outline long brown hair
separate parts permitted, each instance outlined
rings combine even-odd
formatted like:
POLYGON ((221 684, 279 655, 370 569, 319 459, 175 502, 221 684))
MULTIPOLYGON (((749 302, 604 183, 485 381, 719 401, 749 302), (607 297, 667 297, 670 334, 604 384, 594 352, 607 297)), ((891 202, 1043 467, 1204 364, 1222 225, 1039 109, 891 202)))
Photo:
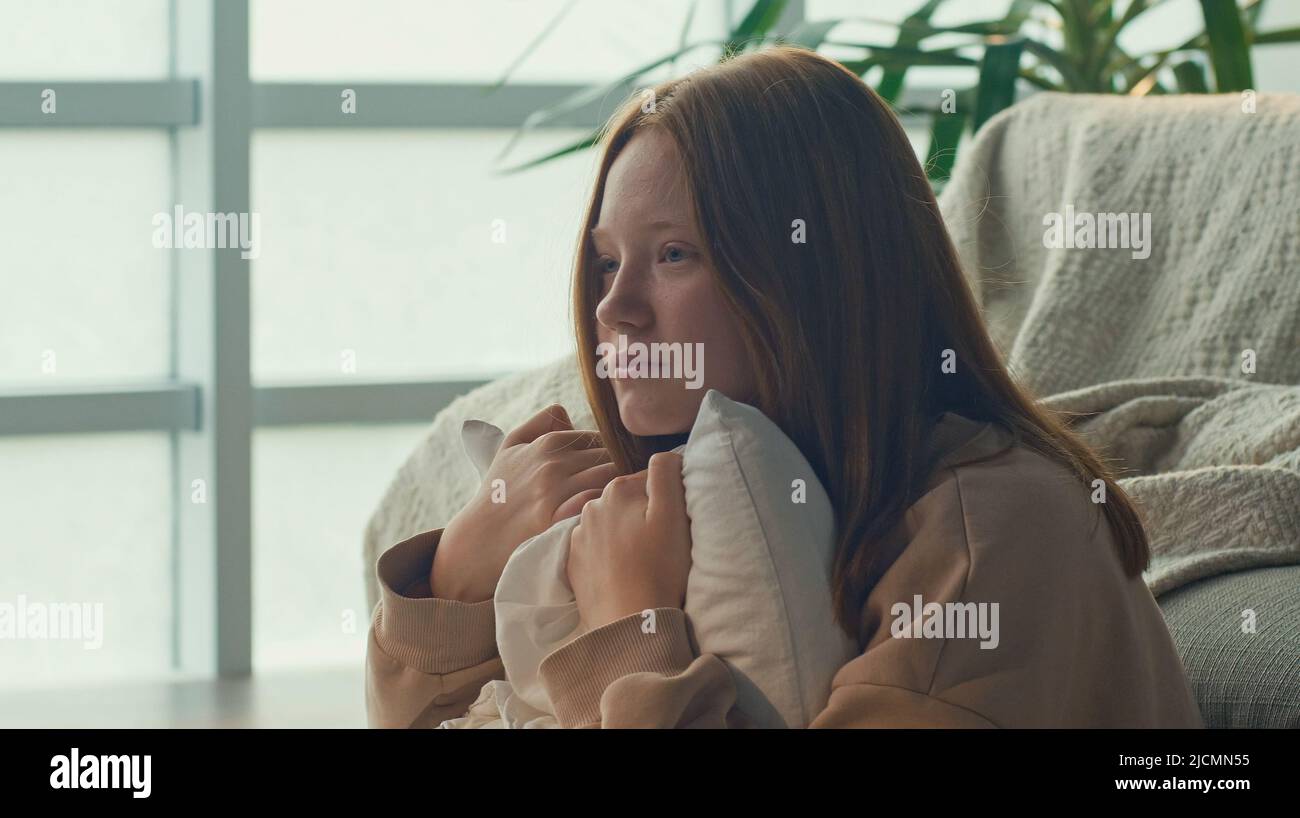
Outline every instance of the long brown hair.
POLYGON ((794 441, 826 488, 838 516, 833 578, 837 620, 858 640, 862 604, 889 559, 881 545, 925 486, 930 466, 925 455, 934 420, 945 411, 1006 426, 1021 443, 1064 465, 1084 482, 1106 481, 1104 511, 1125 572, 1139 574, 1149 562, 1148 543, 1137 512, 1102 460, 1068 427, 1066 419, 1041 407, 1011 378, 988 335, 923 171, 894 112, 865 84, 839 64, 804 49, 781 46, 741 56, 659 85, 628 100, 605 127, 598 173, 582 228, 574 269, 573 312, 580 368, 596 423, 621 470, 638 471, 664 441, 635 437, 621 423, 610 382, 596 376, 594 312, 601 292, 588 233, 596 224, 608 169, 627 142, 643 128, 658 128, 672 137, 684 161, 697 222, 727 302, 740 320, 757 386, 757 407, 794 441), (940 364, 946 349, 955 354, 956 372, 943 373, 940 364), (793 241, 801 224, 807 241, 793 241))

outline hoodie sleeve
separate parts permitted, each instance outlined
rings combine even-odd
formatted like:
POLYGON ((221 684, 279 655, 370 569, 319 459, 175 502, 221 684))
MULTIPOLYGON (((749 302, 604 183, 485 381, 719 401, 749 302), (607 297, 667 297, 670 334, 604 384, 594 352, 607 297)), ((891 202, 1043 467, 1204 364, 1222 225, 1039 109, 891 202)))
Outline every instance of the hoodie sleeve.
POLYGON ((743 716, 735 707, 736 693, 730 672, 718 658, 710 654, 695 657, 688 637, 685 612, 674 607, 654 609, 654 631, 645 630, 642 614, 631 614, 587 633, 547 655, 539 671, 561 727, 608 728, 715 728, 747 726, 743 716))
POLYGON ((417 535, 392 547, 376 562, 381 597, 374 611, 367 646, 365 692, 368 724, 372 727, 436 727, 444 720, 464 715, 485 683, 505 676, 495 641, 495 621, 492 600, 472 603, 429 597, 427 581, 442 529, 417 535))
MULTIPOLYGON (((684 624, 685 616, 679 609, 656 609, 660 631, 654 635, 641 632, 641 615, 631 615, 584 635, 547 656, 540 669, 561 726, 593 728, 737 728, 753 726, 735 706, 736 694, 729 670, 715 655, 692 656, 684 624)), ((915 727, 975 728, 996 726, 979 714, 923 693, 888 685, 848 684, 835 687, 827 705, 809 727, 816 728, 915 727)))

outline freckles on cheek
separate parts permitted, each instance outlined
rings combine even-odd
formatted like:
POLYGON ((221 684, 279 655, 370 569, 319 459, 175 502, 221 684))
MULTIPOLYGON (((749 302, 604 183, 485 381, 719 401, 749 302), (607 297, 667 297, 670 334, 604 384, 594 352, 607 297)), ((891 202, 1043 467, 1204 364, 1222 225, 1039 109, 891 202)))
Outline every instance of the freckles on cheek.
POLYGON ((657 315, 664 336, 664 340, 701 342, 709 340, 717 335, 721 327, 729 324, 726 305, 716 288, 702 273, 698 278, 662 293, 657 315))

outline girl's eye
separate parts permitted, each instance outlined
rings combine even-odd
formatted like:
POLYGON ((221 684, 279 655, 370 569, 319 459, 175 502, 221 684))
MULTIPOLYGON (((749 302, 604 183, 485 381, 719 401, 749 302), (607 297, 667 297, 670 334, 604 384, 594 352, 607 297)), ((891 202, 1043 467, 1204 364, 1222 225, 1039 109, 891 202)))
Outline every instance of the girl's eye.
POLYGON ((609 258, 598 260, 597 266, 599 272, 603 275, 617 272, 618 265, 617 261, 609 258))
POLYGON ((688 257, 686 251, 678 247, 669 247, 665 252, 665 260, 671 263, 683 261, 688 257))

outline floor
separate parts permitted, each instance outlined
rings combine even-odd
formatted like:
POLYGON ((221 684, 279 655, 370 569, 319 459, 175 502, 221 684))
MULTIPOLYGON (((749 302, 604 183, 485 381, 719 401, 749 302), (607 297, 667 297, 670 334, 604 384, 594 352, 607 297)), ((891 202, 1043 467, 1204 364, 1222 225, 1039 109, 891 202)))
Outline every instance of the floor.
POLYGON ((122 684, 84 689, 62 688, 37 691, 6 691, 0 698, 0 728, 365 728, 363 672, 359 666, 321 670, 282 672, 250 679, 122 684))

